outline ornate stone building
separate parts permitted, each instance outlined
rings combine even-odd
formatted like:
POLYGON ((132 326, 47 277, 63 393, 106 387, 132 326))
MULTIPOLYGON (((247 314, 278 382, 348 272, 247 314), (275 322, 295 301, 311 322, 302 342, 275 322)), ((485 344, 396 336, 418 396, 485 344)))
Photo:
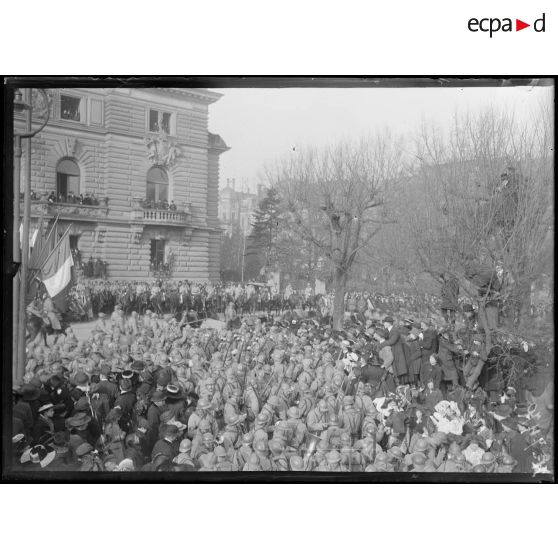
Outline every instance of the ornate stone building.
MULTIPOLYGON (((71 246, 80 251, 82 262, 98 258, 107 262, 107 277, 117 279, 142 279, 164 274, 174 279, 203 280, 219 280, 220 229, 218 215, 219 156, 229 148, 219 136, 208 132, 208 107, 220 98, 221 94, 201 89, 158 88, 140 89, 127 88, 101 89, 49 89, 51 117, 46 128, 32 140, 32 224, 43 214, 51 224, 57 216, 61 229, 71 224, 71 246)), ((24 129, 23 117, 15 114, 15 130, 24 129)))
POLYGON ((222 225, 226 233, 230 235, 235 227, 239 229, 246 235, 250 233, 253 214, 257 208, 259 203, 265 194, 265 190, 262 185, 257 185, 257 193, 250 192, 245 184, 240 186, 240 190, 236 188, 236 179, 227 179, 227 184, 225 188, 221 189, 219 197, 219 216, 222 225))

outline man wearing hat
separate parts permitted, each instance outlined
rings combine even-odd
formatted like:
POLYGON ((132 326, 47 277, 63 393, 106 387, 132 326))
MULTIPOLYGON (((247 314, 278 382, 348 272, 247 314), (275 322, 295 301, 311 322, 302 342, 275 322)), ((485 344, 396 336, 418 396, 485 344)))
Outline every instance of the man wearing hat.
POLYGON ((147 410, 146 419, 146 434, 147 446, 149 449, 150 454, 151 450, 159 435, 160 421, 160 417, 165 404, 165 394, 161 391, 156 391, 152 394, 150 403, 147 410))
POLYGON ((462 347, 451 342, 450 333, 448 329, 443 329, 440 334, 439 342, 438 357, 443 374, 441 387, 443 394, 449 385, 458 385, 458 373, 454 359, 462 355, 462 347))
POLYGON ((403 346, 403 340, 400 332, 398 328, 394 327, 394 320, 390 317, 385 317, 383 324, 388 333, 388 338, 380 344, 380 349, 387 346, 391 347, 393 356, 393 367, 394 373, 397 378, 408 374, 408 367, 403 346))
POLYGON ((75 455, 75 451, 82 443, 87 442, 94 446, 97 440, 92 437, 88 430, 88 427, 91 420, 91 417, 82 412, 79 412, 66 420, 66 428, 70 431, 69 445, 75 455))
POLYGON ((163 427, 164 431, 162 436, 155 444, 152 451, 152 460, 154 460, 157 455, 164 455, 170 462, 179 454, 179 444, 178 440, 179 436, 179 430, 177 426, 173 424, 169 424, 163 427))
POLYGON ((81 463, 80 471, 87 472, 96 472, 103 471, 103 466, 102 461, 92 445, 86 442, 85 442, 76 448, 75 452, 79 462, 81 463))
MULTIPOLYGON (((30 405, 30 397, 38 399, 40 391, 26 384, 22 386, 13 388, 14 404, 12 408, 12 416, 14 421, 20 421, 24 433, 28 439, 32 439, 33 428, 35 421, 35 417, 32 409, 30 405)), ((41 404, 37 409, 40 408, 41 404)))
POLYGON ((120 426, 127 434, 132 432, 134 416, 134 411, 136 400, 136 395, 132 387, 132 381, 128 378, 124 378, 119 381, 120 393, 115 402, 115 406, 121 409, 122 413, 122 417, 120 422, 120 426))
POLYGON ((28 464, 29 469, 35 469, 42 470, 48 467, 53 461, 56 454, 54 449, 48 445, 39 444, 28 448, 28 449, 23 452, 20 458, 20 463, 24 464, 28 464))
POLYGON ((38 417, 33 429, 33 438, 36 443, 43 439, 44 436, 50 437, 54 436, 54 424, 52 419, 54 415, 54 405, 49 402, 42 405, 38 410, 38 417))
POLYGON ((514 472, 523 473, 532 473, 533 463, 533 455, 528 449, 529 444, 525 436, 522 434, 526 429, 516 417, 508 417, 501 421, 501 425, 503 429, 503 433, 498 435, 499 443, 503 450, 502 453, 510 455, 516 462, 514 466, 514 472))

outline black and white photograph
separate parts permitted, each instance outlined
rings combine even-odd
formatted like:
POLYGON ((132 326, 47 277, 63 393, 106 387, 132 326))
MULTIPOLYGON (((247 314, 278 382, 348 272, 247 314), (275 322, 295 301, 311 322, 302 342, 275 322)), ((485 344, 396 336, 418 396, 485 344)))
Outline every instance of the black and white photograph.
POLYGON ((555 83, 551 78, 295 78, 112 79, 14 78, 5 80, 4 205, 4 325, 3 477, 18 480, 90 480, 204 482, 282 482, 294 479, 322 482, 554 482, 554 232, 555 83))

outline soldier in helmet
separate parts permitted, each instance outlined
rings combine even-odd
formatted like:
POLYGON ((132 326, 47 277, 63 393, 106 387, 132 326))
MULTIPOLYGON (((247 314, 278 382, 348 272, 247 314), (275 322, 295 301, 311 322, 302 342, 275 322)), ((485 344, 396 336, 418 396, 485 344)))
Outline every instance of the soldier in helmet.
POLYGON ((287 422, 289 426, 290 430, 292 434, 290 441, 291 446, 295 448, 299 448, 302 444, 306 436, 307 430, 306 424, 300 418, 300 410, 296 407, 289 408, 287 413, 288 417, 287 422))
POLYGON ((352 440, 356 440, 361 429, 362 417, 361 413, 355 409, 355 401, 353 396, 345 396, 343 400, 343 409, 341 413, 341 421, 345 430, 350 434, 352 440))
POLYGON ((210 423, 211 427, 211 431, 214 435, 218 430, 217 424, 214 418, 210 413, 211 405, 207 399, 201 398, 203 399, 198 400, 195 412, 190 415, 188 422, 188 436, 193 439, 198 428, 200 422, 204 419, 210 423))
POLYGON ((209 432, 207 432, 202 435, 201 443, 196 449, 195 453, 192 451, 192 458, 197 464, 199 468, 204 467, 209 464, 212 455, 215 448, 215 440, 214 436, 209 432))
POLYGON ((268 443, 263 441, 264 440, 260 440, 254 443, 254 451, 257 456, 259 461, 259 465, 262 471, 272 471, 272 462, 269 456, 269 447, 268 443))
POLYGON ((240 416, 241 420, 239 421, 243 423, 247 415, 240 412, 240 405, 243 393, 241 389, 234 389, 231 393, 228 400, 225 404, 223 413, 224 417, 225 423, 227 423, 228 419, 233 416, 240 416))
POLYGON ((254 472, 263 470, 260 464, 260 460, 258 454, 255 452, 250 455, 250 456, 247 462, 243 465, 242 471, 247 472, 254 472))
POLYGON ((232 461, 240 472, 243 470, 244 466, 248 461, 250 457, 254 452, 252 448, 252 444, 254 439, 254 435, 253 432, 248 432, 242 436, 241 443, 240 447, 235 450, 232 461))
POLYGON ((215 448, 214 453, 216 458, 215 471, 228 472, 236 471, 237 469, 230 457, 227 451, 224 447, 219 445, 215 448))
POLYGON ((341 461, 341 455, 338 451, 334 450, 328 452, 325 459, 318 467, 318 471, 330 472, 346 472, 346 469, 342 466, 341 461))
POLYGON ((246 415, 234 415, 229 415, 226 420, 225 428, 221 436, 223 441, 223 445, 229 454, 232 455, 240 438, 242 429, 242 422, 246 415))
POLYGON ((328 403, 323 399, 319 401, 317 406, 309 412, 307 420, 307 425, 309 432, 319 435, 328 430, 329 420, 330 409, 328 403))
POLYGON ((269 446, 271 453, 270 457, 271 461, 271 466, 273 471, 289 471, 289 463, 285 453, 285 445, 284 441, 280 438, 275 438, 270 441, 269 446))

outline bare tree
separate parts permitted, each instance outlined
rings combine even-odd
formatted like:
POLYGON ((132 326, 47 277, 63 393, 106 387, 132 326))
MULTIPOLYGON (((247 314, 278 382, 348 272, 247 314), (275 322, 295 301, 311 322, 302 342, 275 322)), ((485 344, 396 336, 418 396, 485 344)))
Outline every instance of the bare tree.
POLYGON ((458 279, 463 291, 478 301, 479 317, 485 329, 487 352, 491 346, 491 332, 499 327, 487 313, 498 307, 508 308, 515 326, 519 325, 522 307, 529 294, 531 285, 547 265, 552 252, 552 197, 553 169, 552 164, 553 138, 550 114, 541 114, 539 121, 529 126, 517 124, 512 115, 487 111, 477 116, 456 117, 448 137, 435 128, 423 127, 417 142, 417 157, 420 162, 408 183, 411 210, 407 220, 409 238, 413 246, 418 269, 427 271, 436 277, 448 272, 458 279))
POLYGON ((334 291, 333 327, 337 330, 343 329, 344 299, 348 275, 358 254, 371 240, 388 220, 386 203, 389 191, 398 174, 400 165, 400 153, 387 135, 362 140, 357 143, 342 143, 321 150, 313 149, 293 152, 290 158, 280 162, 267 172, 269 183, 279 191, 285 203, 291 228, 301 238, 312 243, 318 250, 319 254, 330 264, 334 291))

